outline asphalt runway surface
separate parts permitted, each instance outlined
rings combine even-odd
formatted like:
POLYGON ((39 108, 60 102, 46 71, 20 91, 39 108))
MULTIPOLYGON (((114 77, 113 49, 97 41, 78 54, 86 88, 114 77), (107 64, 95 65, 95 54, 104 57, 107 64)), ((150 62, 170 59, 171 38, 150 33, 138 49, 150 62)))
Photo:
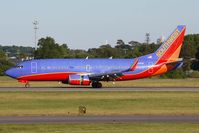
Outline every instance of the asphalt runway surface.
POLYGON ((107 92, 122 91, 190 91, 199 92, 199 87, 191 87, 193 88, 187 87, 139 87, 123 88, 100 88, 100 89, 81 87, 75 88, 77 87, 69 88, 59 87, 55 88, 35 87, 28 88, 22 87, 0 87, 0 92, 15 91, 24 91, 41 92, 57 92, 55 91, 72 92, 78 91, 82 92, 87 91, 94 92, 103 91, 107 92))
POLYGON ((15 116, 6 116, 4 117, 0 117, 0 124, 26 124, 45 123, 126 123, 145 122, 187 122, 192 122, 198 123, 199 121, 199 116, 15 116))

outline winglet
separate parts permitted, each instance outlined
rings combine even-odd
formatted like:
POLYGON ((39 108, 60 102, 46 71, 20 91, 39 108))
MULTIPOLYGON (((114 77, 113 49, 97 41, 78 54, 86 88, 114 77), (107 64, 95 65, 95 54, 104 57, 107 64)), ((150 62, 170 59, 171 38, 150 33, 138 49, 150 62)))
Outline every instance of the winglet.
POLYGON ((137 59, 139 58, 136 58, 132 66, 130 67, 129 71, 134 71, 136 68, 139 60, 137 59))

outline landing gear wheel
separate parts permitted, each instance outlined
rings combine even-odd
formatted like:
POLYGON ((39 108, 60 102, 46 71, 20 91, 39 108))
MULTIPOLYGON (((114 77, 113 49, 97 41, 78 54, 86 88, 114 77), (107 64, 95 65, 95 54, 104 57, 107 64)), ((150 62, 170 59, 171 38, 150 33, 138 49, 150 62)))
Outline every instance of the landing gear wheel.
POLYGON ((102 83, 98 82, 97 84, 97 88, 102 88, 102 83))
POLYGON ((29 88, 30 86, 29 82, 28 84, 27 82, 25 85, 26 88, 29 88))
POLYGON ((102 83, 98 82, 92 82, 92 87, 95 88, 102 88, 102 83))
POLYGON ((98 87, 97 86, 96 82, 92 82, 92 87, 94 88, 98 87))

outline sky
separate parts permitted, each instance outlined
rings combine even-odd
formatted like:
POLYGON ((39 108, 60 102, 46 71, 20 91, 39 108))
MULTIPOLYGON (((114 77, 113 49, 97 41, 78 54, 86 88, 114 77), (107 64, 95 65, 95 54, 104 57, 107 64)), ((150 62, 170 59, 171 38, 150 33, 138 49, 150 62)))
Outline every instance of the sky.
POLYGON ((0 0, 0 45, 15 45, 30 46, 34 47, 34 36, 33 21, 35 20, 39 21, 38 39, 49 36, 54 38, 59 44, 65 43, 72 49, 83 49, 96 48, 106 43, 106 41, 113 46, 115 46, 118 39, 123 39, 125 42, 134 41, 144 42, 146 33, 150 32, 151 41, 154 41, 161 36, 167 37, 176 27, 178 25, 187 25, 187 34, 194 34, 199 33, 199 7, 198 9, 199 1, 197 0, 0 0))

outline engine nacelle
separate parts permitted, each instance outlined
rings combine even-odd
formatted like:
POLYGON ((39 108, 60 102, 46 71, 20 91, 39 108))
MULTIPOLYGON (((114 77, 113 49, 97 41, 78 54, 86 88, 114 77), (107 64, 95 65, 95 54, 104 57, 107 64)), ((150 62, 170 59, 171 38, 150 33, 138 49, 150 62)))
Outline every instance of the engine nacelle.
POLYGON ((90 81, 88 76, 78 75, 70 75, 69 78, 69 84, 72 85, 88 85, 86 86, 90 85, 91 81, 90 81))

